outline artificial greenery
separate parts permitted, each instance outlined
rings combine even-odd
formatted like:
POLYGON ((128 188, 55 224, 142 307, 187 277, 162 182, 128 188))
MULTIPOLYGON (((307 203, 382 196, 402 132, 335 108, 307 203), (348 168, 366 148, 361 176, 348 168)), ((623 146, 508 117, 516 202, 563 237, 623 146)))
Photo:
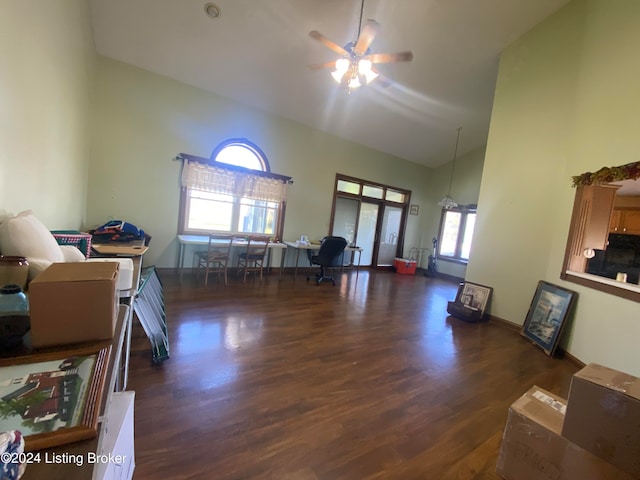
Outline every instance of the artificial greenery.
POLYGON ((572 186, 575 187, 606 183, 631 179, 636 180, 640 177, 640 162, 634 162, 625 165, 613 167, 604 167, 595 172, 586 172, 578 176, 572 176, 572 186))

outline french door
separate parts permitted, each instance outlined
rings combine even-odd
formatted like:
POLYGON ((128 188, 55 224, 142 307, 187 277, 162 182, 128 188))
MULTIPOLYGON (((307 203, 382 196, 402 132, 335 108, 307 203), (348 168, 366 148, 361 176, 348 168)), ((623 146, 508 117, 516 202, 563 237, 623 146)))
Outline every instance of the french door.
POLYGON ((404 230, 410 194, 408 191, 342 176, 338 174, 336 178, 336 187, 331 222, 331 234, 346 237, 349 245, 354 245, 363 249, 360 261, 360 266, 389 267, 393 265, 394 258, 401 255, 404 238, 404 230))

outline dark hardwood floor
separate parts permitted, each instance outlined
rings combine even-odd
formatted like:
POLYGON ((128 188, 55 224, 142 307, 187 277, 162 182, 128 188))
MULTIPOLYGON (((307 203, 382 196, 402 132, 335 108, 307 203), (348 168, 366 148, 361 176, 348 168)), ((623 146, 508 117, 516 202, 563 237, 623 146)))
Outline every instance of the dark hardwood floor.
POLYGON ((495 465, 509 405, 534 384, 566 397, 571 375, 580 368, 568 359, 551 359, 513 330, 492 322, 472 325, 446 315, 446 303, 454 298, 458 285, 432 278, 360 271, 338 275, 338 285, 306 283, 304 275, 266 278, 262 284, 251 279, 244 285, 234 276, 226 288, 212 277, 206 289, 187 276, 181 285, 173 275, 162 274, 170 339, 170 358, 161 365, 152 365, 150 345, 139 324, 135 325, 129 388, 136 391, 135 420, 136 479, 355 479, 497 479, 495 465))

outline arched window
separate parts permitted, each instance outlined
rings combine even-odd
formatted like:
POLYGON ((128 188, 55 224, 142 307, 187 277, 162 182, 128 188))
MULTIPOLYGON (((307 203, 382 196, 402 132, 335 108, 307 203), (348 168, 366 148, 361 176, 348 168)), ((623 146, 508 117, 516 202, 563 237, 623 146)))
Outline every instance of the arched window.
POLYGON ((209 160, 182 154, 184 160, 190 163, 183 168, 183 187, 181 199, 181 217, 179 233, 186 234, 202 234, 208 232, 222 232, 238 234, 266 234, 281 239, 283 229, 286 186, 291 178, 271 173, 268 161, 265 154, 258 146, 247 140, 235 138, 224 141, 215 148, 209 160), (189 171, 197 171, 191 177, 189 171), (189 178, 185 182, 185 171, 189 178))
POLYGON ((258 146, 246 139, 240 138, 238 139, 230 139, 223 142, 216 147, 211 156, 211 160, 218 162, 266 172, 270 172, 268 161, 264 153, 258 146))

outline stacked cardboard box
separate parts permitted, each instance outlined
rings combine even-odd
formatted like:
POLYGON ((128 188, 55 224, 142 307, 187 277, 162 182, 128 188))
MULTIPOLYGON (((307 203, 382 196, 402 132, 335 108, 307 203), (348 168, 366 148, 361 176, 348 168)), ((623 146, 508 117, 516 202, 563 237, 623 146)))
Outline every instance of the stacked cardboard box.
POLYGON ((630 375, 596 364, 590 364, 574 375, 570 388, 567 413, 562 432, 563 436, 592 453, 632 475, 633 478, 640 478, 640 379, 630 375))
POLYGON ((120 263, 115 262, 79 262, 75 263, 54 263, 34 279, 29 285, 31 333, 33 347, 38 348, 112 339, 114 333, 117 316, 118 291, 116 287, 120 263))
POLYGON ((591 363, 573 377, 568 401, 535 386, 512 404, 509 410, 496 470, 501 477, 507 480, 623 480, 640 479, 640 422, 640 379, 591 363))

